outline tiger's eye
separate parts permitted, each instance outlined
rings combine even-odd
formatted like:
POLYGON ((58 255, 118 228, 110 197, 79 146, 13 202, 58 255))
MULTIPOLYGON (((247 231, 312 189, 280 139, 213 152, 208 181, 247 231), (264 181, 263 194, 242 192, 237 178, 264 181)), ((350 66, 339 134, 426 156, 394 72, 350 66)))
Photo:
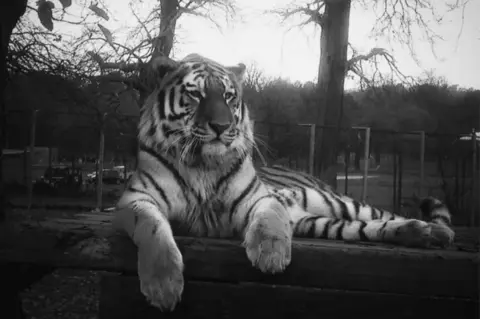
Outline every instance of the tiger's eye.
POLYGON ((224 95, 225 100, 227 100, 227 101, 233 98, 234 96, 234 94, 230 92, 226 92, 224 95))
POLYGON ((195 99, 199 100, 203 98, 202 94, 198 91, 187 91, 187 94, 191 97, 195 99))

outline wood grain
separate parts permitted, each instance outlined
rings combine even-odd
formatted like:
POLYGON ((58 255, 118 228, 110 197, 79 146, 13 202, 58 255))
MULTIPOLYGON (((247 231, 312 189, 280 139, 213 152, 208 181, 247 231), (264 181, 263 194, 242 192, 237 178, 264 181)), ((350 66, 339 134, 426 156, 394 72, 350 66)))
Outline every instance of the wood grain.
MULTIPOLYGON (((110 224, 104 222, 104 216, 96 216, 99 224, 93 228, 91 223, 74 222, 64 229, 65 219, 55 224, 63 231, 1 225, 0 230, 0 263, 15 263, 102 270, 124 274, 124 277, 105 277, 102 282, 102 291, 100 307, 100 318, 162 318, 167 316, 173 318, 268 318, 272 317, 327 318, 343 318, 355 316, 371 318, 477 318, 479 305, 479 257, 476 251, 441 250, 435 249, 413 249, 377 244, 355 244, 336 241, 316 240, 295 240, 293 244, 292 263, 283 274, 267 275, 252 267, 239 241, 184 237, 175 237, 184 257, 186 285, 182 304, 173 314, 163 315, 148 305, 140 292, 136 269, 137 264, 136 248, 130 239, 111 230, 110 224)), ((466 232, 464 238, 475 238, 473 231, 466 232)))
POLYGON ((471 319, 478 318, 478 304, 470 300, 458 299, 431 298, 396 294, 385 294, 287 286, 268 285, 256 283, 219 283, 192 281, 186 283, 182 301, 172 313, 163 313, 148 304, 140 291, 137 277, 122 276, 103 276, 101 283, 101 298, 99 312, 99 319, 116 319, 139 318, 145 319, 208 318, 248 319, 283 318, 326 318, 330 319, 341 318, 386 318, 391 319, 422 318, 460 318, 471 319))
MULTIPOLYGON (((331 241, 295 240, 292 253, 292 262, 283 274, 273 275, 266 275, 251 266, 239 241, 182 237, 176 239, 185 260, 185 278, 195 280, 229 282, 254 282, 270 284, 316 287, 327 289, 332 289, 410 294, 422 296, 447 296, 479 300, 479 257, 476 253, 442 250, 425 250, 373 245, 371 246, 331 241)), ((18 235, 14 244, 0 244, 0 261, 23 262, 78 268, 104 270, 132 274, 136 274, 136 249, 129 238, 114 233, 107 236, 90 236, 79 232, 68 240, 72 241, 84 239, 65 251, 58 243, 58 234, 51 234, 30 230, 18 235)))

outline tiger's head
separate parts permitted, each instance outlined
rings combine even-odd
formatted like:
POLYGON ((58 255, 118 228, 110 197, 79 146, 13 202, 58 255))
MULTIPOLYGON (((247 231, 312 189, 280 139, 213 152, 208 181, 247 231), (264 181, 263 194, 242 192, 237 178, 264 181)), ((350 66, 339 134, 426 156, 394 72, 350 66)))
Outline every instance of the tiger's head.
POLYGON ((191 167, 203 167, 213 169, 223 164, 227 164, 250 154, 253 146, 253 132, 247 108, 242 99, 242 84, 246 68, 244 64, 227 67, 196 54, 192 54, 180 61, 161 58, 154 63, 156 68, 161 68, 166 74, 162 79, 157 89, 151 94, 142 108, 139 129, 139 136, 140 142, 146 143, 153 147, 163 154, 171 156, 182 164, 191 167))

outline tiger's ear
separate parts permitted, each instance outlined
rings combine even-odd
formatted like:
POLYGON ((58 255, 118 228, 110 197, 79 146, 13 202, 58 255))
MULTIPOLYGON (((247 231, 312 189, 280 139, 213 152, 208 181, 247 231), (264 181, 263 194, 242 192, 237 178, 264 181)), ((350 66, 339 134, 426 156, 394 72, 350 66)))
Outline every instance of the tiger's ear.
POLYGON ((151 66, 160 78, 162 78, 169 73, 175 70, 179 67, 180 63, 169 58, 169 57, 162 56, 158 56, 154 58, 153 58, 151 62, 151 66))
POLYGON ((243 83, 245 77, 246 69, 246 65, 242 63, 237 64, 239 65, 234 66, 226 67, 226 69, 233 73, 238 81, 241 83, 243 83))
POLYGON ((189 54, 183 58, 183 61, 186 62, 194 60, 207 60, 207 59, 199 54, 195 53, 190 53, 192 54, 189 54))

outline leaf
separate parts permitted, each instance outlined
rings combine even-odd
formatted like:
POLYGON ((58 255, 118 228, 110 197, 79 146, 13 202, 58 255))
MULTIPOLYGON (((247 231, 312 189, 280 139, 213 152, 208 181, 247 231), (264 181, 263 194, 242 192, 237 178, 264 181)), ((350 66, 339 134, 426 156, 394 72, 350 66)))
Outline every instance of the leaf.
POLYGON ((59 0, 61 3, 64 9, 70 6, 71 6, 72 2, 72 0, 59 0))
POLYGON ((104 35, 108 43, 113 47, 113 37, 111 32, 105 27, 99 23, 98 24, 98 25, 100 29, 104 35))
POLYGON ((96 15, 108 21, 109 19, 109 17, 105 11, 97 6, 96 4, 91 4, 93 5, 90 5, 89 9, 93 11, 96 15))
POLYGON ((102 58, 96 53, 92 51, 88 51, 87 54, 95 61, 100 65, 102 65, 104 62, 102 58))
POLYGON ((54 30, 53 29, 53 15, 52 10, 55 6, 54 5, 51 1, 39 0, 37 2, 38 9, 37 11, 39 19, 41 23, 44 27, 50 31, 54 30))

